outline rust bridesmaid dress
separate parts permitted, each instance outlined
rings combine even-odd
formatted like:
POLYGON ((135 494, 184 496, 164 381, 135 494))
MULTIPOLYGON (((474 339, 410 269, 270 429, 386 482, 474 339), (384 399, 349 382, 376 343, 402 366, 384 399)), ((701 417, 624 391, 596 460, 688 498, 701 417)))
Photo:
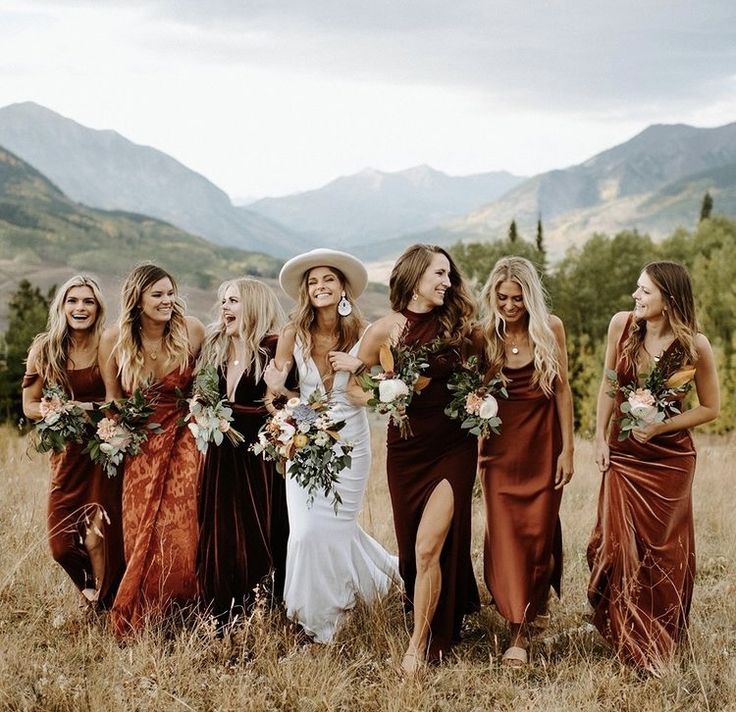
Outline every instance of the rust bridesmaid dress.
POLYGON ((163 432, 150 434, 138 455, 125 459, 123 475, 123 528, 126 569, 111 611, 111 620, 115 634, 121 638, 138 631, 149 621, 161 620, 172 603, 187 605, 195 600, 197 591, 196 566, 198 529, 197 520, 197 495, 200 458, 194 438, 188 428, 178 425, 187 407, 179 404, 179 393, 189 393, 192 382, 192 364, 181 370, 175 369, 153 385, 150 392, 155 404, 155 410, 149 421, 159 423, 163 432))
MULTIPOLYGON (((594 610, 593 623, 610 643, 621 660, 634 666, 654 672, 669 660, 686 631, 695 574, 695 549, 691 491, 696 461, 696 454, 690 433, 684 430, 658 435, 645 444, 638 443, 633 437, 618 442, 619 428, 614 420, 609 437, 610 467, 602 476, 596 523, 586 552, 591 574, 588 590, 588 599, 594 610)), ((633 382, 637 376, 633 367, 627 367, 620 356, 632 315, 618 344, 616 370, 620 384, 633 382)), ((614 419, 619 416, 623 396, 619 391, 615 402, 614 419)), ((682 349, 676 340, 667 350, 682 349)))
MULTIPOLYGON (((430 635, 427 657, 430 661, 439 661, 459 639, 463 616, 478 609, 479 597, 471 560, 471 503, 477 463, 477 439, 461 429, 459 421, 449 419, 444 413, 451 395, 447 387, 449 377, 460 361, 460 357, 454 350, 446 349, 431 355, 429 369, 423 373, 431 378, 429 385, 413 399, 407 411, 413 435, 403 440, 398 429, 390 424, 388 430, 387 474, 399 553, 400 573, 404 581, 408 609, 412 606, 416 573, 415 549, 417 532, 426 503, 435 489, 443 480, 447 480, 453 490, 454 506, 453 518, 440 558, 442 586, 437 608, 430 625, 430 635)), ((408 323, 403 340, 408 344, 424 345, 434 340, 439 334, 440 325, 434 313, 419 314, 403 310, 408 323)))
MULTIPOLYGON (((263 403, 267 389, 262 379, 256 383, 252 374, 243 374, 236 387, 234 402, 227 402, 233 411, 233 427, 244 436, 244 442, 236 446, 226 437, 220 446, 209 445, 202 474, 199 507, 199 541, 197 561, 198 584, 202 604, 223 623, 231 616, 243 613, 252 602, 255 587, 263 582, 274 599, 279 600, 283 593, 288 527, 284 478, 276 472, 275 465, 250 452, 249 447, 256 442, 258 431, 269 415, 263 403)), ((267 336, 260 345, 268 352, 268 360, 274 358, 278 336, 267 336)), ((227 384, 225 374, 220 372, 220 393, 226 398, 227 384)))
POLYGON ((484 578, 497 610, 509 622, 515 624, 530 624, 538 614, 545 611, 551 586, 559 596, 562 570, 562 539, 559 513, 562 491, 553 489, 557 460, 562 448, 562 438, 555 398, 549 397, 533 382, 534 361, 519 368, 504 367, 503 372, 508 379, 508 398, 498 398, 499 416, 502 420, 501 434, 481 439, 479 445, 479 470, 485 503, 486 525, 484 552, 484 578))
MULTIPOLYGON (((121 511, 121 478, 108 478, 101 467, 95 465, 87 454, 83 454, 84 444, 68 443, 64 451, 50 455, 51 479, 49 493, 47 521, 48 525, 48 539, 53 558, 61 565, 79 590, 99 587, 98 604, 105 609, 111 605, 124 569, 121 511), (104 576, 102 582, 95 582, 89 556, 83 542, 88 527, 99 508, 103 510, 104 524, 102 544, 105 558, 104 576)), ((81 402, 103 402, 105 398, 105 387, 96 365, 87 368, 67 371, 72 398, 81 402)), ((30 386, 40 377, 36 372, 24 375, 23 388, 30 386)))

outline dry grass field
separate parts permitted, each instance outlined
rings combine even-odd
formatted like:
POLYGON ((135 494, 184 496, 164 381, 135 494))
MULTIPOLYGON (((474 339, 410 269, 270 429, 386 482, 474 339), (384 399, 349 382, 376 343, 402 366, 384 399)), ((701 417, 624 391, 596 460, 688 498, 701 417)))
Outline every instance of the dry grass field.
MULTIPOLYGON (((587 571, 583 555, 594 514, 598 482, 589 441, 577 443, 577 474, 564 497, 562 517, 565 542, 564 597, 553 606, 553 624, 532 647, 532 664, 524 671, 507 670, 498 663, 507 636, 499 618, 488 605, 467 622, 463 641, 446 663, 411 681, 403 681, 395 670, 409 630, 396 592, 379 606, 356 608, 332 646, 304 644, 279 614, 258 607, 250 619, 219 639, 205 619, 194 619, 149 632, 121 647, 108 632, 105 618, 80 612, 72 586, 48 554, 45 536, 46 458, 26 453, 26 442, 7 428, 0 433, 0 708, 6 710, 523 710, 607 710, 645 712, 649 710, 736 710, 736 489, 733 485, 735 440, 698 438, 699 459, 695 490, 698 568, 689 642, 680 660, 660 679, 641 677, 616 663, 598 636, 586 627, 583 617, 587 571)), ((374 434, 376 458, 364 515, 364 526, 388 547, 395 548, 383 467, 381 425, 374 434)), ((479 574, 482 557, 482 510, 476 499, 473 556, 479 574)))

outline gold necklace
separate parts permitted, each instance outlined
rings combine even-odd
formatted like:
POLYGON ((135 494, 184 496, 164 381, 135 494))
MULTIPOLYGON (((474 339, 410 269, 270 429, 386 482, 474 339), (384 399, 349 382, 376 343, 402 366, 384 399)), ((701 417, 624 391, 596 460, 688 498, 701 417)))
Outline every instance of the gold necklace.
POLYGON ((156 361, 159 353, 162 349, 163 337, 158 340, 158 349, 154 350, 149 349, 143 336, 141 336, 141 342, 144 352, 152 359, 150 360, 156 361))

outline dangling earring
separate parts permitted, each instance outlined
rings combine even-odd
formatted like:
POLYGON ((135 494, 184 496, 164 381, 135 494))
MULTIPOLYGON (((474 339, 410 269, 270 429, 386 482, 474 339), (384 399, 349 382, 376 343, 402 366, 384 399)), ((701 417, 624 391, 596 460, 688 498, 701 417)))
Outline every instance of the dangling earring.
POLYGON ((353 308, 351 302, 347 299, 345 291, 342 291, 342 295, 337 307, 337 311, 340 316, 345 317, 349 316, 352 312, 353 308))
POLYGON ((418 294, 417 292, 413 292, 412 296, 412 300, 414 300, 414 301, 418 299, 418 294))

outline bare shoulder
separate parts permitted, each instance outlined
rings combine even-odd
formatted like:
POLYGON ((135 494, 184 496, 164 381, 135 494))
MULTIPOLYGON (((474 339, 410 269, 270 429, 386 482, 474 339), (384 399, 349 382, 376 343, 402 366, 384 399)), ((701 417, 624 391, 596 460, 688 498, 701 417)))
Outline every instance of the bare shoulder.
POLYGON ((563 322, 559 317, 553 314, 549 314, 549 325, 551 329, 556 336, 564 336, 565 331, 563 322))
POLYGON ((185 316, 185 321, 189 337, 194 340, 201 340, 204 338, 205 328, 202 322, 196 317, 187 315, 189 316, 185 316))
POLYGON ((712 348, 709 340, 704 334, 699 332, 695 335, 694 340, 694 344, 697 351, 699 357, 712 354, 712 348))
POLYGON ((383 341, 393 334, 398 326, 402 326, 405 320, 404 316, 397 312, 391 312, 375 321, 371 326, 369 330, 372 339, 383 341))
POLYGON ((111 349, 117 341, 119 336, 119 328, 116 326, 106 327, 100 338, 99 347, 102 348, 111 349))
POLYGON ((617 340, 622 334, 625 328, 631 314, 631 312, 626 311, 622 311, 614 314, 609 323, 608 332, 609 337, 617 340))
POLYGON ((38 341, 34 341, 29 350, 26 360, 26 373, 38 373, 38 364, 41 351, 41 345, 38 341))

